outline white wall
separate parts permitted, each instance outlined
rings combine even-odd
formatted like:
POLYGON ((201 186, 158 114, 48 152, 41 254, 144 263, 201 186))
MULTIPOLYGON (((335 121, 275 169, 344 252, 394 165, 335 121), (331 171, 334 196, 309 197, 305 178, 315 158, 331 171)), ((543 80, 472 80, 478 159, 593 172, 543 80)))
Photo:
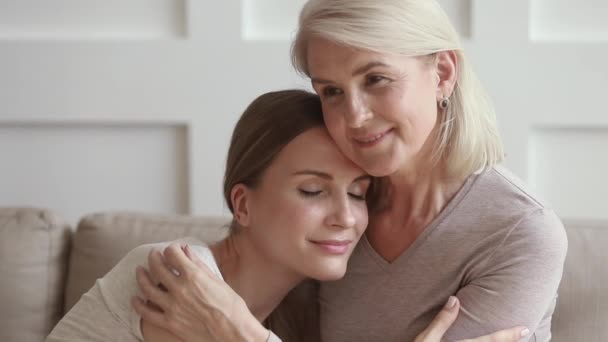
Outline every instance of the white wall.
MULTIPOLYGON (((0 206, 41 206, 51 208, 72 220, 92 211, 123 209, 202 214, 225 213, 221 192, 223 165, 231 128, 246 104, 263 91, 288 87, 308 87, 307 82, 295 76, 288 62, 289 41, 303 0, 237 0, 222 1, 178 0, 59 0, 0 0, 0 206)), ((566 218, 608 218, 608 188, 603 181, 608 170, 608 111, 604 102, 608 78, 608 2, 601 0, 442 0, 442 4, 465 39, 465 46, 480 76, 495 101, 507 149, 509 166, 533 185, 566 218)))

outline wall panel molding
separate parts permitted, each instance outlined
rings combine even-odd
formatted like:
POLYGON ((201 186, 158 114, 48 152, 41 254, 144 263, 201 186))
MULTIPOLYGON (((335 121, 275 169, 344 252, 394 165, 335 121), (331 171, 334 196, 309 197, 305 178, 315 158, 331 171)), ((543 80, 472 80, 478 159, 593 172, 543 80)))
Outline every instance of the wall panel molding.
POLYGON ((559 42, 577 42, 581 43, 598 42, 608 42, 608 2, 604 0, 530 0, 530 38, 532 41, 559 42))
MULTIPOLYGON (((293 36, 297 28, 298 17, 300 9, 306 2, 306 0, 242 0, 242 37, 246 40, 290 40, 293 36)), ((459 33, 466 39, 471 36, 471 13, 472 7, 471 0, 438 0, 449 17, 459 33)))
POLYGON ((186 25, 185 0, 59 0, 50 1, 38 0, 21 0, 17 1, 0 1, 0 39, 5 40, 139 40, 182 38, 186 33, 186 25))
POLYGON ((608 149, 608 126, 602 127, 557 127, 546 126, 533 128, 531 135, 528 160, 528 169, 529 181, 557 212, 561 217, 573 219, 608 219, 608 183, 605 178, 608 173, 608 161, 606 157, 608 149))
POLYGON ((0 182, 0 206, 29 206, 50 208, 75 223, 78 218, 87 213, 106 210, 135 210, 185 214, 189 212, 189 175, 187 126, 158 124, 102 122, 93 123, 67 122, 57 122, 0 123, 0 154, 3 158, 0 182))

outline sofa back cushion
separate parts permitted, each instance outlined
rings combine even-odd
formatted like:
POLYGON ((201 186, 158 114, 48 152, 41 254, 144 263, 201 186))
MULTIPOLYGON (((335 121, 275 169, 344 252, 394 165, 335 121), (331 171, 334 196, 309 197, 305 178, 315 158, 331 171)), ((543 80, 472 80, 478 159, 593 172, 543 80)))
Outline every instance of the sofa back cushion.
POLYGON ((64 285, 71 229, 63 220, 46 210, 27 208, 0 208, 0 341, 23 342, 42 342, 61 317, 64 285))
POLYGON ((229 220, 224 217, 205 217, 173 216, 153 214, 121 212, 117 213, 102 213, 85 216, 79 223, 73 238, 65 297, 65 313, 80 299, 80 297, 93 286, 96 279, 101 277, 106 273, 128 252, 139 245, 173 240, 185 237, 194 237, 208 243, 216 242, 226 236, 228 231, 227 227, 229 220))
POLYGON ((608 337, 608 221, 571 221, 565 220, 564 224, 568 235, 568 254, 566 259, 564 272, 558 293, 557 305, 552 324, 553 341, 558 342, 581 341, 606 341, 608 337))
MULTIPOLYGON (((219 217, 194 218, 182 216, 166 216, 135 213, 105 213, 86 216, 81 221, 74 237, 66 294, 66 308, 70 308, 94 283, 96 279, 102 276, 131 249, 142 244, 172 240, 183 237, 193 236, 210 244, 226 236, 228 219, 219 217)), ((552 324, 553 341, 559 342, 574 341, 604 341, 608 333, 608 254, 608 222, 604 221, 585 222, 564 220, 564 224, 569 238, 569 247, 563 277, 559 291, 559 296, 552 324)))

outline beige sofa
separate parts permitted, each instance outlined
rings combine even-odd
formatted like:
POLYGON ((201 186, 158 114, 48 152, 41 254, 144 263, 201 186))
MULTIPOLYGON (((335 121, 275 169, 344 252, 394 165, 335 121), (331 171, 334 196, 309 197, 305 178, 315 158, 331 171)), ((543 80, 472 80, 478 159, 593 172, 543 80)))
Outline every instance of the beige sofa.
MULTIPOLYGON (((199 218, 130 213, 105 213, 88 215, 82 219, 75 230, 50 211, 30 208, 0 208, 0 342, 35 342, 42 341, 59 319, 99 277, 109 270, 126 252, 140 244, 170 240, 186 236, 194 236, 209 242, 216 241, 225 235, 226 218, 210 217, 199 218)), ((553 322, 554 341, 608 341, 608 222, 566 222, 569 240, 569 251, 557 309, 553 322)))

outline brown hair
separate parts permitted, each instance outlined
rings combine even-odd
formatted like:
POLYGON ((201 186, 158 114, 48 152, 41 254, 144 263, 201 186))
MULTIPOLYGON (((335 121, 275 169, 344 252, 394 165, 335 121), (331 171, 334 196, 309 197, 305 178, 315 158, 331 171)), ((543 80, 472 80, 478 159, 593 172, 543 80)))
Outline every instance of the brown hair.
POLYGON ((249 187, 256 187, 264 172, 283 148, 299 135, 312 128, 324 125, 320 99, 317 95, 303 90, 284 90, 266 93, 258 97, 247 107, 234 128, 228 153, 224 178, 224 197, 230 211, 234 210, 231 200, 231 192, 233 187, 238 184, 243 184, 249 187))

